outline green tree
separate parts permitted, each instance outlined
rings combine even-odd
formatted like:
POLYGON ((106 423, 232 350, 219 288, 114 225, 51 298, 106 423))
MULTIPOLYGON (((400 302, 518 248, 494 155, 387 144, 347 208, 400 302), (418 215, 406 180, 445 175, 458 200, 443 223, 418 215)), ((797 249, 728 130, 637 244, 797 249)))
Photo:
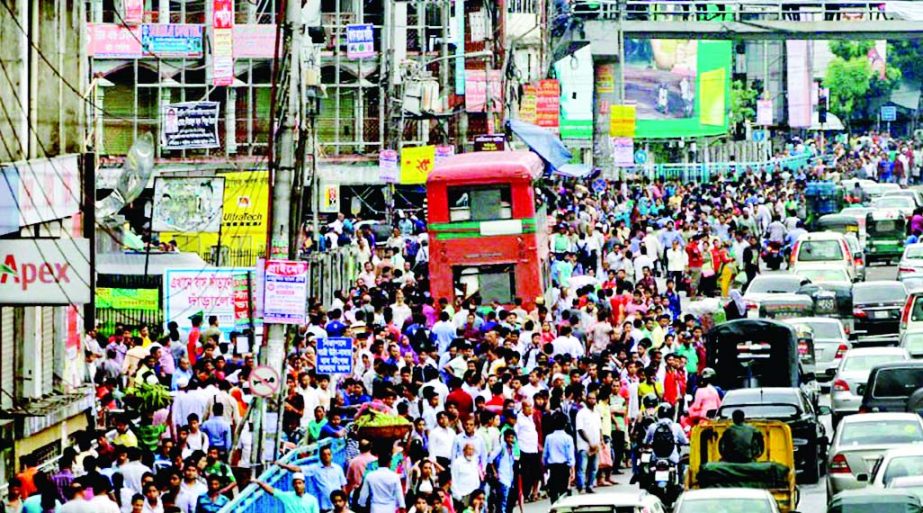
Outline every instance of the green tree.
POLYGON ((923 101, 923 43, 920 39, 909 40, 889 41, 887 49, 887 58, 890 63, 901 72, 903 77, 919 82, 921 96, 918 102, 916 117, 920 115, 923 101))
POLYGON ((756 100, 759 93, 754 89, 750 88, 744 81, 736 80, 732 82, 731 93, 730 118, 731 132, 740 132, 740 128, 748 121, 754 121, 756 113, 756 100))
POLYGON ((892 66, 886 67, 884 80, 873 70, 867 55, 874 45, 872 41, 834 41, 829 45, 834 56, 829 65, 822 85, 830 90, 829 109, 841 119, 848 130, 853 121, 861 119, 872 119, 870 112, 872 103, 878 99, 887 96, 897 85, 901 77, 901 70, 892 66))

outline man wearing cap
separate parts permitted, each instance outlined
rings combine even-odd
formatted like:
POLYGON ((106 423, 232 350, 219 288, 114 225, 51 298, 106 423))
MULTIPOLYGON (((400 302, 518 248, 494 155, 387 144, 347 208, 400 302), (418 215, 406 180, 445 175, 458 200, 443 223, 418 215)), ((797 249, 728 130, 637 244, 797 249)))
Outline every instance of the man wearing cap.
POLYGON ((323 446, 319 452, 319 463, 302 468, 277 461, 277 465, 296 474, 303 471, 306 481, 306 487, 310 489, 311 494, 319 498, 319 507, 321 512, 325 513, 333 510, 333 505, 330 495, 335 490, 343 490, 347 483, 345 475, 341 467, 333 462, 332 450, 330 446, 323 446))
POLYGON ((262 488, 269 494, 276 498, 281 502, 286 513, 320 513, 319 504, 316 498, 306 492, 305 479, 305 475, 300 472, 294 472, 291 478, 293 491, 284 491, 278 490, 266 483, 259 480, 255 480, 256 484, 262 488))

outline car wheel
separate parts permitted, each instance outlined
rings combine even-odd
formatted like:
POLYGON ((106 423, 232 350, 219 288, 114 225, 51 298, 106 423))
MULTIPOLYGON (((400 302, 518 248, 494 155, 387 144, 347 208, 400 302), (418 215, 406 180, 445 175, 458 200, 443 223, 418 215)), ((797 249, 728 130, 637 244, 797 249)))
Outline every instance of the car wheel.
POLYGON ((803 481, 807 484, 815 484, 819 482, 820 476, 820 456, 818 453, 818 447, 816 443, 810 445, 806 448, 806 452, 814 455, 806 463, 804 471, 802 475, 803 481))

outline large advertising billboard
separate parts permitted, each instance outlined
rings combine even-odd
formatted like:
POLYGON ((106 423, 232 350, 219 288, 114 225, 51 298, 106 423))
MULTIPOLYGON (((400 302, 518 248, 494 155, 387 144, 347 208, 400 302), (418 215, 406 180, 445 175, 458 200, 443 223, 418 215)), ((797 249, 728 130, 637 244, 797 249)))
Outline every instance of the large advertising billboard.
POLYGON ((731 43, 725 41, 636 39, 625 39, 625 104, 636 105, 637 119, 636 138, 656 138, 713 135, 726 132, 730 87, 731 43))

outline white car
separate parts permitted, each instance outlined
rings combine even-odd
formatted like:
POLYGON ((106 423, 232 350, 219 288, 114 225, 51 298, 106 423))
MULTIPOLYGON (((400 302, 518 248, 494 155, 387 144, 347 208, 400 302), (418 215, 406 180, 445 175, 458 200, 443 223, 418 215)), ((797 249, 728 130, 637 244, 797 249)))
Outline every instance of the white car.
POLYGON ((830 400, 832 415, 832 422, 835 428, 844 416, 857 413, 861 405, 863 396, 858 393, 858 387, 866 385, 872 369, 879 365, 890 363, 910 360, 910 356, 904 349, 892 347, 870 347, 849 349, 838 359, 839 363, 831 385, 830 400))
POLYGON ((923 276, 923 243, 916 243, 905 246, 903 253, 898 265, 898 280, 902 280, 916 275, 923 276))
POLYGON ((866 480, 874 487, 883 488, 888 487, 893 480, 897 478, 923 475, 923 444, 888 450, 876 467, 873 475, 860 474, 856 477, 860 482, 866 480))
POLYGON ((655 496, 644 491, 638 492, 612 492, 570 496, 561 498, 550 507, 550 513, 571 513, 586 512, 613 513, 632 512, 665 513, 666 510, 659 499, 655 496))
POLYGON ((872 208, 886 210, 895 210, 901 213, 904 217, 908 217, 912 215, 917 206, 914 198, 905 196, 883 195, 869 202, 872 208))
POLYGON ((767 490, 748 488, 713 488, 687 491, 681 495, 674 506, 673 513, 727 513, 745 511, 749 513, 779 513, 779 508, 772 494, 767 490))
POLYGON ((848 284, 853 281, 849 273, 845 267, 832 266, 828 265, 810 266, 804 265, 794 271, 794 274, 801 278, 806 279, 815 284, 832 283, 844 283, 848 284))
POLYGON ((923 359, 923 331, 912 331, 901 334, 898 346, 908 352, 911 358, 916 359, 923 359))
MULTIPOLYGON (((857 272, 853 256, 848 242, 842 233, 828 232, 807 233, 798 238, 793 247, 789 269, 799 275, 802 269, 828 269, 841 268, 845 270, 848 277, 845 281, 850 282, 855 281, 857 277, 857 272)), ((819 281, 812 279, 815 284, 819 281)))

